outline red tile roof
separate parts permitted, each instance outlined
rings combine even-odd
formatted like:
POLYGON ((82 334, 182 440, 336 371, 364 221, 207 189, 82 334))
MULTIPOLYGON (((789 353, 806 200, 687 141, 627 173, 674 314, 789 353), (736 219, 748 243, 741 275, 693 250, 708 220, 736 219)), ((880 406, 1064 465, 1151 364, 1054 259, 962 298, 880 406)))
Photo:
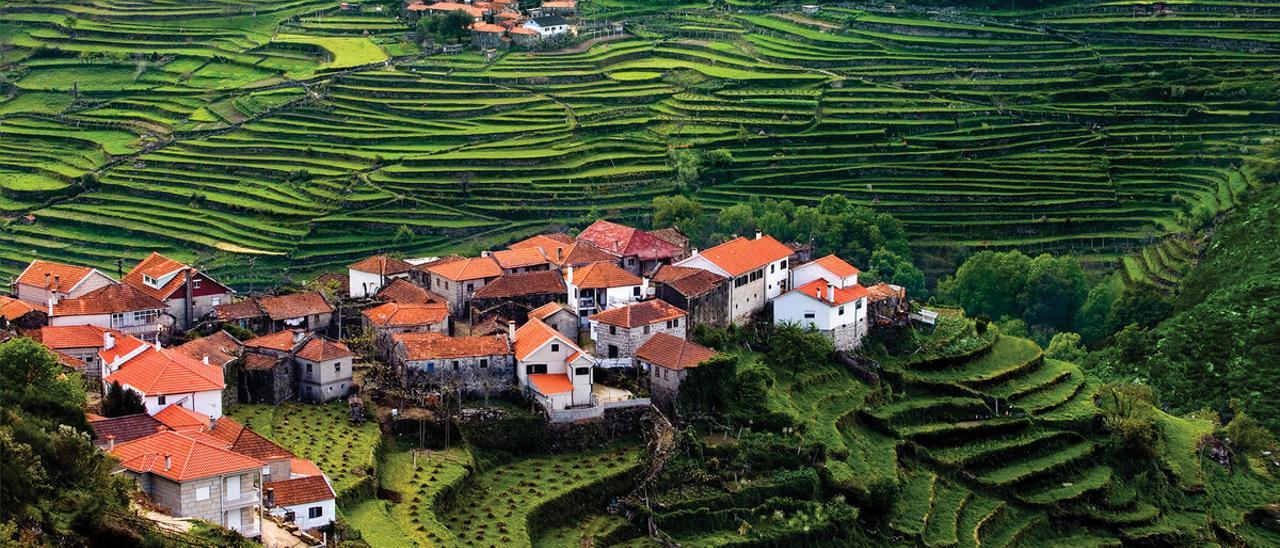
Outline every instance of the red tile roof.
POLYGON ((642 285, 642 279, 611 262, 596 262, 573 270, 572 279, 568 278, 569 272, 565 270, 566 282, 581 288, 609 288, 642 285))
POLYGON ((499 25, 479 22, 472 25, 472 30, 476 32, 487 33, 496 33, 501 34, 505 29, 499 25))
POLYGON ((300 349, 296 353, 296 357, 314 362, 318 362, 352 356, 355 354, 342 342, 334 341, 324 337, 314 336, 300 349))
POLYGON ((510 298, 530 295, 547 294, 566 295, 566 287, 560 272, 550 270, 504 275, 477 290, 472 297, 479 299, 494 298, 510 298))
POLYGON ((222 368, 217 366, 207 366, 173 349, 158 350, 149 347, 127 361, 116 371, 106 377, 105 382, 110 383, 118 381, 148 396, 219 390, 225 389, 222 368))
POLYGON ((68 292, 92 273, 95 269, 39 260, 34 260, 28 266, 18 277, 17 282, 19 284, 54 290, 64 293, 68 292))
POLYGON ((398 303, 409 304, 446 303, 445 299, 403 278, 397 278, 392 280, 381 289, 377 294, 379 298, 398 303))
POLYGON ((320 476, 324 475, 323 471, 311 461, 305 459, 293 458, 290 462, 290 470, 292 474, 303 476, 320 476))
POLYGON ((616 308, 608 309, 591 316, 590 320, 606 324, 630 329, 636 327, 658 323, 688 315, 684 310, 659 299, 653 299, 616 308))
POLYGON ((147 310, 158 310, 168 308, 163 302, 127 284, 113 284, 95 290, 75 299, 64 299, 54 305, 53 316, 96 315, 147 310))
POLYGON ((241 352, 242 343, 237 339, 225 331, 219 331, 211 335, 193 340, 176 347, 177 350, 198 361, 202 361, 207 358, 210 365, 224 366, 237 358, 241 352))
POLYGON ((129 285, 157 299, 165 300, 175 293, 184 283, 183 271, 190 270, 192 277, 199 272, 185 264, 166 257, 153 251, 149 256, 144 259, 122 278, 121 282, 129 285), (161 287, 155 287, 146 283, 145 276, 158 281, 172 275, 161 287))
POLYGON ((274 501, 277 506, 292 506, 336 499, 334 492, 324 476, 316 475, 274 482, 268 482, 263 485, 264 497, 267 489, 271 489, 274 495, 274 501))
POLYGON ((116 340, 126 338, 124 334, 94 325, 82 325, 78 326, 50 326, 42 327, 39 331, 39 341, 47 347, 55 350, 73 348, 101 348, 104 343, 104 333, 111 331, 116 340))
POLYGON ((445 321, 449 312, 447 305, 435 303, 431 304, 403 304, 390 302, 361 311, 363 315, 373 326, 386 328, 409 327, 433 325, 445 321))
POLYGON ((604 220, 598 220, 580 233, 577 238, 580 241, 585 241, 601 249, 623 256, 636 256, 641 260, 653 260, 668 259, 680 255, 683 250, 678 246, 641 230, 604 220))
POLYGON ((0 316, 9 321, 15 321, 23 316, 36 310, 32 305, 14 298, 4 296, 0 296, 0 316))
POLYGON ((679 230, 673 227, 665 228, 648 231, 647 233, 683 249, 687 245, 689 241, 688 237, 679 230))
POLYGON ((164 427, 161 422, 144 412, 136 414, 109 418, 102 417, 90 418, 89 424, 93 432, 94 442, 105 444, 108 436, 114 436, 117 444, 125 443, 157 433, 157 427, 164 427))
POLYGON ((243 345, 247 348, 263 348, 286 352, 292 351, 304 334, 299 330, 285 330, 279 332, 261 336, 244 342, 243 345))
POLYGON ((262 297, 258 299, 258 304, 262 311, 271 319, 276 321, 302 317, 317 314, 332 313, 334 310, 319 292, 304 292, 275 297, 262 297))
POLYGON ((584 265, 595 262, 615 262, 619 259, 618 255, 610 253, 591 244, 584 242, 578 242, 566 249, 564 259, 557 261, 562 266, 577 266, 584 265))
POLYGON ((284 359, 254 352, 248 352, 244 354, 243 366, 246 370, 255 371, 267 371, 273 369, 283 361, 284 359))
POLYGON ((575 240, 567 234, 559 232, 536 235, 514 243, 508 246, 509 249, 518 249, 532 247, 541 247, 549 256, 553 254, 554 248, 558 246, 567 246, 573 244, 575 240))
POLYGON ((154 415, 155 419, 172 430, 179 431, 186 431, 191 430, 200 431, 209 427, 210 417, 176 404, 169 405, 154 415))
POLYGON ((295 458, 293 453, 256 433, 252 430, 227 417, 222 417, 213 422, 203 433, 211 438, 219 440, 223 446, 237 453, 263 461, 272 461, 295 458))
POLYGON ((414 266, 402 260, 382 255, 376 255, 367 258, 356 263, 349 265, 349 269, 374 274, 378 274, 388 276, 409 272, 414 266))
POLYGON ((689 341, 664 333, 657 333, 652 336, 634 352, 636 358, 667 369, 678 370, 695 367, 707 360, 717 355, 716 351, 701 346, 689 341))
POLYGON ((512 353, 511 346, 505 335, 451 337, 438 333, 406 333, 392 335, 395 342, 403 344, 406 359, 413 361, 503 355, 512 353))
POLYGON ((219 305, 214 307, 217 319, 221 321, 230 321, 255 318, 266 315, 259 306, 256 297, 235 302, 219 305))
POLYGON ((576 344, 566 339, 559 332, 537 319, 531 319, 516 331, 516 340, 514 346, 516 358, 522 360, 553 339, 557 339, 562 343, 568 345, 571 349, 580 351, 576 344))
POLYGON ((470 258, 433 265, 428 270, 443 277, 456 281, 490 278, 495 278, 502 275, 502 269, 492 257, 480 257, 478 258, 470 258))
POLYGON ((551 262, 542 248, 538 247, 528 247, 524 248, 494 251, 491 255, 502 269, 511 269, 551 264, 551 262))
POLYGON ((792 249, 770 236, 763 236, 758 239, 751 239, 739 237, 704 251, 700 255, 725 271, 731 276, 738 276, 788 257, 792 254, 792 249))
POLYGON ((656 283, 665 283, 686 297, 695 297, 706 293, 714 289, 727 279, 710 271, 694 268, 669 265, 663 265, 656 271, 652 280, 656 283))
POLYGON ((532 374, 528 375, 529 382, 535 390, 544 395, 551 395, 569 393, 573 391, 573 384, 566 374, 561 373, 559 374, 532 374))
POLYGON ((895 297, 899 299, 905 299, 906 293, 904 287, 885 283, 880 283, 867 288, 869 296, 869 302, 875 302, 886 299, 895 297))
POLYGON ((140 473, 153 473, 178 482, 238 472, 260 470, 264 463, 256 459, 242 455, 203 440, 200 435, 191 435, 170 431, 166 431, 117 445, 112 453, 117 457, 124 468, 140 473))
POLYGON ((551 302, 534 309, 528 313, 528 318, 542 320, 544 320, 554 314, 562 310, 568 310, 563 304, 556 302, 551 302))
POLYGON ((835 255, 831 254, 812 261, 813 264, 819 265, 838 277, 843 278, 855 275, 861 273, 858 269, 835 255))
POLYGON ((846 304, 869 295, 868 289, 860 285, 842 288, 834 287, 834 300, 828 298, 828 283, 825 279, 819 278, 794 289, 792 292, 798 292, 818 300, 830 306, 846 304))
POLYGON ((535 35, 538 33, 531 29, 521 26, 514 26, 508 30, 509 34, 522 35, 535 35))

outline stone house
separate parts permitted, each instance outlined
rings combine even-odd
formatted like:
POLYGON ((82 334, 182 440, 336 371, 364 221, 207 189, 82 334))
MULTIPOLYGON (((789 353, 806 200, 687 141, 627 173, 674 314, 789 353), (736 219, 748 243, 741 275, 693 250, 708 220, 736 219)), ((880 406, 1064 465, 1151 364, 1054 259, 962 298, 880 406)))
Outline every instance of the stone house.
POLYGON ((558 332, 567 340, 577 341, 580 329, 579 320, 576 314, 565 305, 560 303, 549 303, 529 312, 526 319, 538 319, 558 332))
POLYGON ((270 402, 277 403, 297 397, 302 400, 323 403, 347 396, 352 387, 354 353, 344 344, 303 330, 279 332, 245 341, 244 369, 242 395, 252 402, 270 402))
POLYGON ((353 298, 365 298, 373 296, 393 279, 408 279, 413 266, 405 261, 383 255, 376 255, 348 266, 348 295, 353 298))
POLYGON ((0 329, 15 329, 32 330, 37 329, 48 324, 47 309, 38 309, 31 304, 13 297, 0 296, 0 329))
POLYGON ((766 303, 786 291, 789 279, 789 262, 794 250, 771 237, 757 232, 754 239, 739 237, 699 253, 695 250, 692 256, 675 264, 679 266, 703 269, 730 279, 729 308, 724 312, 728 323, 742 324, 749 320, 755 313, 765 308, 766 303))
POLYGON ((243 359, 239 387, 239 400, 248 403, 263 403, 278 404, 293 400, 296 396, 296 377, 295 364, 291 359, 254 352, 246 352, 243 359))
POLYGON ((492 396, 513 389, 516 377, 514 356, 508 334, 483 336, 451 337, 438 333, 408 333, 394 335, 394 363, 398 364, 408 384, 423 384, 451 389, 459 389, 471 396, 492 396))
POLYGON ((198 433, 187 434, 173 431, 163 431, 143 438, 120 444, 108 442, 108 449, 119 461, 119 471, 135 479, 154 504, 171 516, 204 519, 236 531, 248 537, 259 536, 261 529, 254 507, 261 503, 261 472, 265 463, 214 444, 198 433))
POLYGON ((300 380, 299 394, 302 399, 316 403, 325 403, 348 396, 352 388, 354 354, 345 344, 322 337, 311 337, 294 355, 300 380))
POLYGON ((330 328, 335 310, 319 292, 303 292, 279 296, 257 297, 215 307, 215 316, 218 321, 235 324, 250 331, 273 333, 284 330, 301 329, 318 332, 326 331, 330 328))
POLYGON ((644 276, 650 275, 660 266, 682 259, 685 255, 685 249, 653 234, 634 228, 604 220, 598 220, 581 232, 577 239, 620 257, 620 266, 633 274, 644 276))
POLYGON ((526 248, 502 250, 491 252, 483 252, 493 258, 502 269, 504 274, 513 274, 549 270, 553 264, 550 259, 540 247, 527 247, 526 248))
POLYGON ((102 385, 102 367, 98 352, 110 341, 123 340, 127 336, 123 333, 92 325, 79 325, 77 326, 46 326, 29 334, 38 339, 40 343, 54 352, 69 356, 81 361, 85 364, 80 372, 95 390, 100 390, 102 385), (106 337, 109 332, 111 337, 106 337))
POLYGON ((483 49, 489 49, 506 48, 510 43, 503 40, 506 30, 504 27, 496 24, 484 22, 476 22, 471 27, 471 43, 478 48, 483 49))
MULTIPOLYGON (((517 309, 527 312, 552 302, 563 302, 566 298, 566 286, 560 271, 550 270, 503 275, 474 293, 471 303, 473 320, 481 320, 490 316, 489 311, 507 304, 515 304, 517 309)), ((523 314, 517 315, 509 313, 504 315, 509 319, 521 322, 526 319, 523 314)))
POLYGON ((10 285, 10 291, 20 300, 36 307, 50 308, 50 300, 72 299, 81 297, 91 292, 116 283, 113 279, 94 268, 76 266, 41 260, 33 260, 10 285))
POLYGON ((382 357, 389 357, 393 346, 391 336, 395 334, 430 332, 449 333, 449 311, 447 305, 441 303, 425 304, 404 304, 389 302, 362 311, 364 329, 374 334, 375 345, 382 357))
POLYGON ((107 285, 76 298, 63 299, 55 302, 51 308, 48 320, 50 326, 94 325, 119 331, 149 342, 154 342, 168 336, 174 327, 175 319, 167 313, 168 306, 162 301, 126 284, 107 285))
POLYGON ((459 315, 465 312, 474 293, 503 274, 502 269, 492 257, 485 256, 477 258, 470 258, 437 263, 427 268, 430 282, 428 289, 444 297, 448 303, 451 314, 459 315))
POLYGON ((654 299, 603 311, 590 317, 592 338, 595 343, 595 353, 597 357, 612 359, 625 359, 629 362, 636 349, 656 333, 664 333, 683 339, 686 335, 687 315, 684 311, 662 300, 654 299))
POLYGON ((651 395, 655 402, 669 409, 673 407, 678 398, 680 386, 687 376, 687 371, 716 356, 717 352, 681 338, 663 333, 651 337, 635 351, 634 358, 636 367, 649 375, 651 395))
POLYGON ((611 262, 597 262, 578 268, 570 266, 564 269, 564 275, 567 288, 569 307, 580 317, 580 325, 587 326, 588 317, 601 311, 638 301, 646 296, 648 285, 647 280, 625 270, 611 262))
POLYGON ((175 319, 175 328, 186 331, 203 319, 212 315, 216 306, 231 302, 234 291, 202 271, 154 252, 153 252, 122 277, 121 283, 129 285, 167 304, 167 313, 175 319))
POLYGON ((594 361, 573 342, 539 320, 531 319, 516 331, 514 345, 518 387, 540 404, 548 412, 564 410, 577 407, 589 407, 595 404, 592 393, 594 361))
POLYGON ((726 282, 727 278, 706 270, 664 264, 654 275, 651 281, 655 297, 686 311, 689 324, 722 327, 728 323, 726 312, 730 305, 730 287, 726 282))
POLYGON ((376 298, 388 302, 393 302, 403 304, 428 304, 432 303, 445 304, 446 300, 441 296, 433 293, 407 279, 397 278, 392 280, 377 293, 376 298))
POLYGON ((620 265, 621 257, 615 254, 611 253, 585 241, 578 241, 564 233, 550 233, 533 236, 510 245, 508 249, 520 249, 534 247, 540 248, 555 267, 563 269, 570 267, 580 267, 597 262, 612 262, 620 265))
POLYGON ((868 287, 868 321, 873 326, 890 326, 905 325, 909 320, 909 312, 905 287, 884 283, 880 283, 873 286, 868 287))

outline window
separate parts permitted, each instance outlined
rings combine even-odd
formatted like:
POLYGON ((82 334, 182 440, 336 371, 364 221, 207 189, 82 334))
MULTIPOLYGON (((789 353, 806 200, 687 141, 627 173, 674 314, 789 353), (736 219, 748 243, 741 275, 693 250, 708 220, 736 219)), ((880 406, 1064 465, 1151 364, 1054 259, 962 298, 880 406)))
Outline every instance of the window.
POLYGON ((547 370, 546 364, 526 364, 526 374, 545 374, 547 370))
POLYGON ((489 364, 488 358, 481 358, 479 361, 479 367, 483 368, 487 368, 489 364))
POLYGON ((201 487, 197 487, 195 493, 195 499, 198 501, 202 501, 210 499, 210 487, 206 486, 201 487))
POLYGON ((609 331, 611 335, 615 335, 617 334, 617 330, 616 326, 612 325, 609 326, 609 331))
POLYGON ((469 294, 470 293, 474 292, 474 284, 470 283, 466 285, 466 290, 469 294))
POLYGON ((630 266, 634 266, 635 264, 635 258, 630 256, 627 260, 627 264, 630 266))
POLYGON ((201 281, 203 280, 197 279, 193 279, 192 282, 192 288, 195 289, 200 289, 201 287, 201 281))
POLYGON ((855 302, 855 310, 863 308, 862 307, 863 302, 861 299, 855 302))
POLYGON ((788 260, 784 259, 785 260, 780 261, 780 269, 784 270, 788 268, 788 260))
POLYGON ((678 327, 680 326, 680 322, 679 318, 676 318, 672 320, 672 327, 678 327))
POLYGON ((457 371, 460 367, 460 363, 459 360, 453 360, 452 362, 452 366, 453 370, 457 371))
POLYGON ((309 374, 311 374, 313 369, 313 365, 308 363, 306 366, 306 372, 309 374))
POLYGON ((844 306, 840 306, 838 309, 838 315, 844 315, 845 311, 845 307, 844 306))
POLYGON ((338 362, 334 364, 335 373, 339 373, 339 375, 342 371, 342 366, 341 362, 338 362))
POLYGON ((241 493, 240 476, 235 475, 233 476, 228 476, 225 481, 226 490, 225 491, 225 496, 226 500, 235 500, 241 497, 241 493))
POLYGON ((809 319, 814 319, 816 315, 815 311, 809 310, 808 310, 804 312, 804 318, 809 319))
POLYGON ((735 279, 734 284, 735 288, 745 286, 748 282, 748 276, 741 276, 735 279))
POLYGON ((641 292, 641 288, 639 286, 635 286, 634 288, 633 286, 633 296, 640 296, 641 292))
POLYGON ((166 396, 160 394, 157 398, 157 403, 160 407, 166 405, 166 396))
POLYGON ((211 299, 211 305, 214 306, 219 306, 221 303, 221 297, 219 296, 213 296, 211 299))
POLYGON ((651 325, 647 325, 643 326, 643 334, 649 334, 651 329, 651 325))
POLYGON ((775 272, 775 269, 776 265, 772 265, 771 263, 770 268, 770 272, 771 274, 775 272))
POLYGON ((264 466, 262 469, 261 473, 264 478, 264 482, 265 482, 265 478, 269 477, 271 475, 271 471, 270 466, 264 466))
POLYGON ((112 327, 122 327, 124 324, 124 313, 112 313, 110 321, 112 327))
POLYGON ((426 365, 426 369, 427 373, 433 373, 435 369, 435 364, 433 361, 429 361, 426 365))
POLYGON ((559 352, 561 346, 557 343, 552 343, 551 346, 551 351, 555 352, 559 352))
POLYGON ((590 371, 590 367, 579 367, 575 369, 575 375, 582 376, 589 375, 590 371))
POLYGON ((323 516, 323 506, 313 506, 308 509, 308 519, 314 519, 319 518, 323 516))

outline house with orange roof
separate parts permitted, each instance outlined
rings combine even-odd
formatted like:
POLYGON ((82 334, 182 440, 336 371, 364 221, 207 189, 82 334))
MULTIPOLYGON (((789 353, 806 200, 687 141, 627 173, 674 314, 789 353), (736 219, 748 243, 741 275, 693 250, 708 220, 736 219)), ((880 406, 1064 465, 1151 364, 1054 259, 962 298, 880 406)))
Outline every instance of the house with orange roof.
POLYGON ((384 356, 389 354, 393 344, 391 340, 392 335, 402 333, 419 333, 426 332, 449 333, 449 309, 444 303, 420 304, 405 304, 389 302, 362 311, 363 322, 365 330, 374 334, 375 345, 381 350, 384 356))
POLYGON ((176 321, 168 312, 168 307, 164 302, 130 285, 124 284, 107 285, 76 298, 62 299, 53 305, 49 314, 49 326, 93 325, 116 330, 153 342, 170 334, 176 321))
POLYGON ((566 17, 570 17, 576 15, 577 5, 577 0, 544 0, 537 10, 540 15, 558 15, 566 17))
POLYGON ((509 309, 508 318, 524 321, 527 311, 552 302, 563 302, 566 297, 566 287, 562 276, 559 271, 543 270, 538 271, 504 275, 476 291, 472 298, 472 308, 471 317, 474 322, 482 321, 509 309))
POLYGON ((852 350, 859 347, 868 331, 868 302, 870 294, 866 288, 857 284, 841 287, 819 277, 773 300, 774 324, 796 324, 817 330, 832 339, 837 350, 852 350))
POLYGON ((419 286, 410 280, 397 278, 392 280, 377 293, 376 297, 381 300, 389 302, 395 302, 403 304, 423 304, 436 303, 443 304, 447 301, 441 296, 433 293, 419 286))
POLYGON ((119 339, 109 331, 104 334, 104 344, 98 354, 102 369, 103 388, 117 382, 124 388, 140 394, 148 413, 154 415, 173 403, 210 417, 217 418, 222 416, 222 393, 226 385, 222 367, 205 363, 174 349, 151 345, 135 337, 125 336, 119 339))
POLYGON ((754 239, 739 237, 701 252, 695 250, 692 256, 674 264, 681 267, 699 268, 729 279, 730 296, 725 316, 730 323, 740 324, 746 322, 752 315, 764 308, 766 303, 786 291, 790 277, 789 268, 793 250, 770 236, 765 236, 757 232, 754 239))
POLYGON ((0 295, 0 329, 12 328, 31 329, 36 329, 47 324, 47 308, 40 309, 33 305, 19 299, 0 295))
POLYGON ((686 254, 684 248, 642 230, 604 220, 597 220, 578 235, 577 240, 585 242, 621 257, 620 266, 635 275, 651 275, 659 266, 683 259, 686 254))
POLYGON ((43 345, 53 351, 79 360, 85 364, 80 372, 96 387, 101 387, 102 369, 98 353, 109 340, 105 335, 110 332, 114 341, 127 337, 123 333, 92 325, 57 326, 46 326, 29 333, 43 345))
POLYGON ((413 265, 405 261, 384 255, 374 255, 348 266, 348 288, 349 296, 353 298, 366 298, 375 295, 393 279, 408 279, 413 269, 413 265))
POLYGON ((686 311, 689 323, 723 327, 728 321, 727 309, 729 311, 730 287, 726 278, 712 272, 696 268, 668 265, 664 265, 655 272, 651 280, 655 297, 686 311))
POLYGON ((501 250, 483 253, 492 256, 502 269, 504 274, 512 274, 547 270, 551 268, 552 262, 541 247, 527 247, 525 248, 501 250))
POLYGON ((354 352, 343 343, 301 329, 274 333, 245 341, 245 389, 252 401, 269 401, 275 403, 291 399, 295 393, 300 399, 318 403, 324 403, 348 396, 352 388, 354 352))
POLYGON ((441 333, 404 333, 391 336, 394 342, 392 363, 399 367, 407 383, 411 385, 425 385, 461 391, 472 396, 491 396, 515 388, 515 364, 510 334, 479 336, 451 337, 441 333))
POLYGON ((262 528, 255 507, 261 503, 261 472, 265 462, 228 449, 217 439, 200 432, 181 432, 167 430, 131 441, 110 445, 109 451, 119 462, 117 471, 133 478, 152 502, 166 513, 176 517, 203 519, 236 531, 247 537, 258 537, 262 528))
POLYGON ((820 278, 837 287, 849 287, 858 283, 859 270, 834 254, 832 254, 793 267, 791 274, 791 287, 799 287, 820 278))
POLYGON ((664 333, 659 333, 650 338, 635 351, 634 358, 638 369, 648 372, 652 397, 658 404, 670 406, 677 401, 680 386, 687 376, 689 370, 716 356, 717 352, 681 338, 664 333))
POLYGON ((189 329, 199 320, 213 314, 214 307, 231 301, 234 291, 202 271, 157 253, 153 252, 122 277, 121 283, 127 284, 167 304, 167 313, 175 318, 175 327, 180 330, 189 329))
POLYGON ((648 288, 648 280, 640 277, 610 262, 598 262, 579 267, 568 267, 563 270, 569 306, 579 317, 581 326, 587 326, 589 316, 606 309, 621 306, 640 300, 646 296, 648 288))
POLYGON ((580 330, 579 316, 565 304, 557 302, 551 302, 529 311, 526 317, 528 319, 537 319, 561 333, 561 335, 570 340, 577 340, 580 330))
POLYGON ((336 495, 329 479, 321 474, 277 481, 271 481, 263 484, 265 506, 271 514, 286 518, 292 515, 292 520, 302 531, 310 531, 326 527, 336 520, 336 495))
POLYGON ((683 339, 686 335, 687 312, 659 299, 651 299, 644 301, 602 311, 590 317, 590 333, 595 345, 595 353, 597 357, 622 363, 609 363, 610 366, 629 366, 636 350, 655 334, 662 333, 683 339))
POLYGON ((503 269, 492 256, 483 256, 475 258, 467 258, 434 264, 426 268, 429 278, 428 289, 443 296, 447 300, 451 313, 456 315, 465 312, 472 297, 477 290, 503 275, 503 269))
POLYGON ((501 25, 480 21, 471 25, 471 34, 472 44, 481 49, 500 48, 504 48, 509 44, 503 40, 507 29, 501 25))
POLYGON ((540 320, 532 319, 515 331, 514 352, 516 362, 517 384, 520 389, 540 403, 553 419, 558 415, 553 412, 576 408, 588 408, 596 405, 592 393, 594 360, 572 341, 540 320))
POLYGON ((34 306, 47 309, 63 299, 80 297, 105 286, 114 285, 116 281, 94 268, 69 265, 49 261, 33 260, 10 285, 10 290, 18 299, 34 306))
POLYGON ((312 331, 325 331, 330 327, 335 310, 319 292, 313 291, 276 296, 256 297, 215 307, 215 318, 222 323, 233 323, 250 330, 273 332, 300 328, 312 331))

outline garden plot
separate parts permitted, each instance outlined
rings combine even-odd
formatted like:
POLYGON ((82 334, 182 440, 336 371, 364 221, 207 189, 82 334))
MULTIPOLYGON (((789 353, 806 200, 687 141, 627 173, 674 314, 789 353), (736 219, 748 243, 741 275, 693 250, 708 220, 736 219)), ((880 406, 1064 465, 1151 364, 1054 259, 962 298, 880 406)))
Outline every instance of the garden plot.
POLYGON ((356 425, 347 422, 348 407, 344 401, 324 405, 289 403, 279 405, 253 404, 239 404, 229 409, 229 415, 256 432, 288 449, 300 458, 311 460, 330 478, 340 501, 357 500, 372 496, 375 484, 376 453, 381 442, 381 435, 375 422, 356 425))

